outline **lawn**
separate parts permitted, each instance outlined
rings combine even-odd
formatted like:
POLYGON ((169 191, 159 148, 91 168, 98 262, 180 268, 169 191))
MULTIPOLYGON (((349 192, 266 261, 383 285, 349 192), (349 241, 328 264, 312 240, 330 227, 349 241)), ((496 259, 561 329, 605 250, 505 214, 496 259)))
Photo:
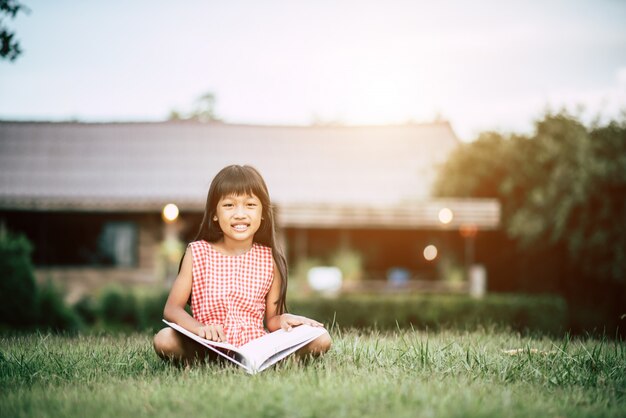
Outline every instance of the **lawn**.
POLYGON ((127 417, 215 416, 220 417, 472 417, 495 416, 520 417, 609 417, 626 416, 626 343, 610 340, 533 337, 492 329, 470 332, 448 331, 430 332, 405 330, 387 333, 334 329, 334 349, 323 358, 305 364, 289 359, 258 375, 250 376, 237 367, 211 364, 185 369, 162 363, 152 352, 150 334, 64 336, 45 334, 0 337, 0 417, 88 416, 127 417))

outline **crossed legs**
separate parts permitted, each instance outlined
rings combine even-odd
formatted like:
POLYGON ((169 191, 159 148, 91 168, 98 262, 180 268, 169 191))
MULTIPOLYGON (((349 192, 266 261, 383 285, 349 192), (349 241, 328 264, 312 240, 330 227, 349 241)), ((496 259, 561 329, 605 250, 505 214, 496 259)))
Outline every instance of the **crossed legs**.
MULTIPOLYGON (((207 359, 215 359, 219 356, 213 352, 200 344, 170 328, 163 328, 155 336, 153 340, 154 349, 158 356, 166 360, 170 360, 176 363, 187 365, 207 359)), ((295 352, 300 359, 309 355, 316 357, 326 353, 332 345, 332 340, 327 332, 295 352)))

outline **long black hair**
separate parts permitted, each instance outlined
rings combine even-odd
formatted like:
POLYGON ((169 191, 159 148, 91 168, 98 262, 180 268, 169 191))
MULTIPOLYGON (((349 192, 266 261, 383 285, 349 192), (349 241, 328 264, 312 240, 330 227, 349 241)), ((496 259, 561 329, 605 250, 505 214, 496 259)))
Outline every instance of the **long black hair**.
POLYGON ((194 241, 203 240, 210 242, 217 242, 223 237, 223 233, 218 223, 211 221, 216 214, 218 201, 226 196, 255 195, 262 203, 262 220, 259 229, 254 236, 253 241, 257 243, 271 248, 274 260, 282 279, 279 299, 276 303, 278 314, 287 313, 286 302, 286 297, 288 273, 286 259, 282 250, 277 243, 274 216, 274 209, 271 203, 267 186, 259 172, 253 167, 246 165, 231 165, 224 168, 214 177, 209 189, 203 218, 194 241))

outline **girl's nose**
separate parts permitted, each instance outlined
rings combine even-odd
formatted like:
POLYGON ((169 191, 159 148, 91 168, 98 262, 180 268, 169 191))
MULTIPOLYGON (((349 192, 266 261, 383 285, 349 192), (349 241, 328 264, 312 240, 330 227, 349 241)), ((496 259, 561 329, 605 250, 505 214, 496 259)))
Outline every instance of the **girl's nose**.
POLYGON ((245 215, 245 211, 243 206, 239 205, 236 206, 235 215, 237 217, 242 217, 245 215))

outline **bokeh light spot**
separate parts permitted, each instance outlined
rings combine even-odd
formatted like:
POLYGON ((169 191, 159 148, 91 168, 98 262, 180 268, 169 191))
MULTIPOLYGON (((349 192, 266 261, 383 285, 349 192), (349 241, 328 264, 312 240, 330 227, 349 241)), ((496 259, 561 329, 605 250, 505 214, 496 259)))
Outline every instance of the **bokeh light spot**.
POLYGON ((168 222, 172 222, 177 219, 179 215, 179 210, 178 208, 175 204, 171 203, 166 205, 163 209, 162 214, 164 220, 168 222))
POLYGON ((452 210, 448 208, 442 208, 439 212, 438 216, 439 220, 442 224, 448 224, 453 220, 454 216, 452 210))
POLYGON ((428 261, 430 261, 434 260, 437 256, 438 252, 437 247, 431 244, 431 245, 426 246, 423 252, 423 254, 424 258, 428 261))

